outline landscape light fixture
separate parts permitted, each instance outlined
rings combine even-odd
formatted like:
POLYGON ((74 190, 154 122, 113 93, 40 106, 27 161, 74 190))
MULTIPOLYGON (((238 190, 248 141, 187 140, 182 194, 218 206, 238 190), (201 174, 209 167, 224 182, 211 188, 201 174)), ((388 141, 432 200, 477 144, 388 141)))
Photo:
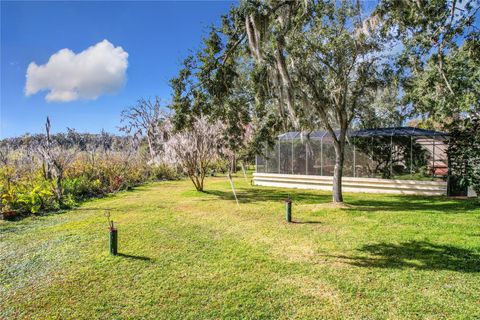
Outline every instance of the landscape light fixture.
POLYGON ((109 226, 109 246, 110 254, 113 255, 117 255, 118 241, 118 237, 117 230, 114 226, 114 222, 110 218, 110 212, 106 211, 108 212, 105 212, 105 216, 107 219, 109 226))
POLYGON ((292 200, 289 195, 287 199, 285 199, 285 217, 287 222, 292 222, 292 200))

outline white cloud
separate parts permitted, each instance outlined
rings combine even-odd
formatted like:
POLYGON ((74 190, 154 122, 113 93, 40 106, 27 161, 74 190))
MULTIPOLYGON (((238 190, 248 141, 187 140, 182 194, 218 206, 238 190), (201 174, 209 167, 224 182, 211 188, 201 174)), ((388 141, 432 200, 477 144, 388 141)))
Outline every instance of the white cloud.
POLYGON ((43 90, 49 91, 45 98, 47 101, 62 102, 72 101, 78 99, 95 99, 99 96, 106 93, 113 93, 119 90, 123 85, 126 79, 126 71, 128 64, 128 54, 121 46, 116 47, 107 40, 104 40, 96 44, 77 54, 69 49, 63 49, 52 55, 46 64, 38 66, 35 62, 31 62, 28 67, 26 77, 25 94, 29 96, 43 90))

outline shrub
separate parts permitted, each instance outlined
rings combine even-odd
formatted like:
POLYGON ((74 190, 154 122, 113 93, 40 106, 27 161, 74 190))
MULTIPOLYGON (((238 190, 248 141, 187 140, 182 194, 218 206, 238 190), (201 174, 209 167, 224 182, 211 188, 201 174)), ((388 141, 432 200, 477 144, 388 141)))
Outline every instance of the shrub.
POLYGON ((55 193, 56 189, 56 180, 50 178, 45 173, 44 164, 38 158, 34 161, 26 161, 25 155, 18 154, 16 160, 10 164, 0 167, 0 210, 5 216, 22 214, 43 212, 73 207, 79 202, 92 197, 100 197, 110 193, 126 190, 152 180, 167 180, 179 178, 175 169, 165 164, 150 166, 139 155, 129 156, 120 152, 107 153, 101 153, 88 156, 84 153, 79 153, 66 170, 63 182, 63 191, 61 203, 55 193))
POLYGON ((79 176, 72 178, 67 178, 64 182, 64 192, 65 194, 74 196, 77 199, 84 199, 98 196, 103 194, 102 187, 101 183, 99 179, 90 179, 86 176, 79 176))
POLYGON ((151 179, 159 181, 164 180, 175 180, 179 178, 180 176, 178 172, 172 167, 166 164, 158 164, 160 165, 155 165, 151 167, 151 179))
POLYGON ((1 195, 2 203, 2 212, 9 212, 13 211, 19 213, 36 213, 40 211, 48 211, 58 209, 59 205, 52 191, 54 187, 52 182, 45 180, 44 181, 38 173, 33 179, 29 179, 25 178, 10 182, 8 189, 3 190, 1 195))
POLYGON ((452 173, 458 177, 461 184, 465 186, 470 186, 474 189, 476 193, 480 195, 480 119, 472 117, 462 120, 457 120, 452 125, 452 129, 450 133, 449 147, 447 152, 450 160, 450 166, 452 173))

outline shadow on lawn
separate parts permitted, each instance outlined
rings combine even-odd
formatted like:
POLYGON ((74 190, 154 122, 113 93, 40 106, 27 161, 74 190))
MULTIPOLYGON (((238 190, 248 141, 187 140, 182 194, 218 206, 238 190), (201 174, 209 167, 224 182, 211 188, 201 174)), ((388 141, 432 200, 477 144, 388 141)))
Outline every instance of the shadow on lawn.
POLYGON ((294 224, 322 224, 322 222, 320 221, 304 221, 292 220, 291 223, 294 224))
POLYGON ((354 199, 346 202, 353 207, 346 210, 351 211, 362 211, 366 212, 389 211, 418 211, 425 212, 448 213, 465 213, 475 211, 480 212, 480 202, 473 199, 465 200, 451 199, 443 197, 432 197, 410 196, 402 195, 404 196, 391 196, 390 201, 382 200, 378 200, 374 198, 362 199, 354 199))
POLYGON ((132 255, 121 253, 117 253, 117 257, 118 256, 129 259, 136 260, 147 261, 151 261, 151 258, 143 256, 138 256, 132 255))
MULTIPOLYGON (((475 200, 467 200, 451 199, 444 197, 428 197, 405 195, 400 196, 390 195, 386 195, 381 199, 377 199, 367 194, 364 199, 360 193, 356 195, 347 197, 346 202, 352 208, 345 208, 344 210, 352 212, 361 212, 410 211, 444 213, 463 213, 475 211, 480 211, 480 202, 475 200), (388 197, 387 201, 384 197, 388 197)), ((281 203, 290 195, 294 203, 311 204, 331 203, 331 196, 328 194, 316 194, 315 191, 310 192, 303 192, 298 190, 270 189, 258 188, 244 189, 242 188, 237 190, 237 196, 240 203, 250 203, 270 201, 281 203)), ((207 190, 203 193, 216 196, 224 200, 235 201, 234 197, 231 191, 207 190)))
MULTIPOLYGON (((257 189, 238 189, 237 192, 237 196, 240 203, 249 203, 270 201, 281 203, 290 196, 294 202, 300 202, 304 204, 310 204, 323 203, 331 201, 331 195, 300 192, 297 190, 291 190, 290 192, 285 190, 257 189)), ((224 200, 235 200, 232 192, 228 192, 217 190, 207 190, 203 193, 216 196, 224 200)))
POLYGON ((387 243, 381 243, 363 246, 359 251, 372 255, 375 257, 353 256, 355 257, 339 256, 334 257, 346 260, 348 264, 360 267, 366 267, 399 269, 410 268, 421 270, 448 270, 467 273, 480 272, 480 252, 475 250, 470 250, 447 245, 440 245, 424 241, 410 241, 397 244, 387 243))
POLYGON ((68 208, 64 208, 54 211, 41 211, 35 214, 29 213, 20 213, 14 216, 8 218, 4 218, 4 220, 12 222, 18 222, 23 220, 26 218, 42 218, 51 216, 60 215, 70 211, 111 211, 116 210, 112 208, 94 208, 96 207, 89 208, 85 208, 80 205, 74 207, 68 208))

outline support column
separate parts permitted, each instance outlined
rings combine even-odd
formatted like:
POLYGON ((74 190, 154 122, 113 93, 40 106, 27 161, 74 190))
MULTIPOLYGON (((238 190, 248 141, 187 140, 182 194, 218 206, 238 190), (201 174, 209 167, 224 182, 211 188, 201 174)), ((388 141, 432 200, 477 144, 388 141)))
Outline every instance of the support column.
POLYGON ((413 136, 415 132, 416 128, 417 127, 414 127, 412 132, 410 136, 411 141, 410 162, 410 172, 412 176, 414 172, 413 167, 413 136))
POLYGON ((392 178, 393 175, 393 159, 394 161, 393 152, 393 134, 392 132, 391 139, 390 151, 391 153, 391 157, 390 172, 392 178))
POLYGON ((432 163, 432 174, 434 178, 435 176, 435 135, 433 135, 433 146, 432 163))
MULTIPOLYGON (((451 164, 450 157, 447 152, 447 196, 452 196, 452 177, 451 164)), ((448 145, 450 145, 450 137, 448 137, 449 142, 448 145)))
POLYGON ((291 173, 294 174, 294 160, 293 162, 294 158, 294 139, 292 139, 291 150, 291 173))
POLYGON ((353 139, 353 176, 356 177, 356 152, 355 137, 351 138, 353 139))
POLYGON ((280 136, 278 139, 278 172, 280 175, 281 171, 281 147, 280 136))
POLYGON ((321 176, 323 176, 323 138, 325 134, 324 134, 321 139, 321 151, 320 149, 321 153, 321 176))
POLYGON ((370 164, 372 167, 370 170, 369 177, 375 177, 375 172, 373 170, 374 160, 373 162, 374 156, 373 158, 374 153, 373 146, 373 136, 371 136, 370 150, 371 154, 369 158, 370 164))
POLYGON ((306 160, 305 158, 306 165, 305 172, 307 176, 308 174, 308 144, 305 139, 305 156, 306 160))
POLYGON ((410 149, 411 147, 410 154, 410 174, 413 175, 413 138, 414 137, 410 136, 411 143, 410 144, 410 149))

